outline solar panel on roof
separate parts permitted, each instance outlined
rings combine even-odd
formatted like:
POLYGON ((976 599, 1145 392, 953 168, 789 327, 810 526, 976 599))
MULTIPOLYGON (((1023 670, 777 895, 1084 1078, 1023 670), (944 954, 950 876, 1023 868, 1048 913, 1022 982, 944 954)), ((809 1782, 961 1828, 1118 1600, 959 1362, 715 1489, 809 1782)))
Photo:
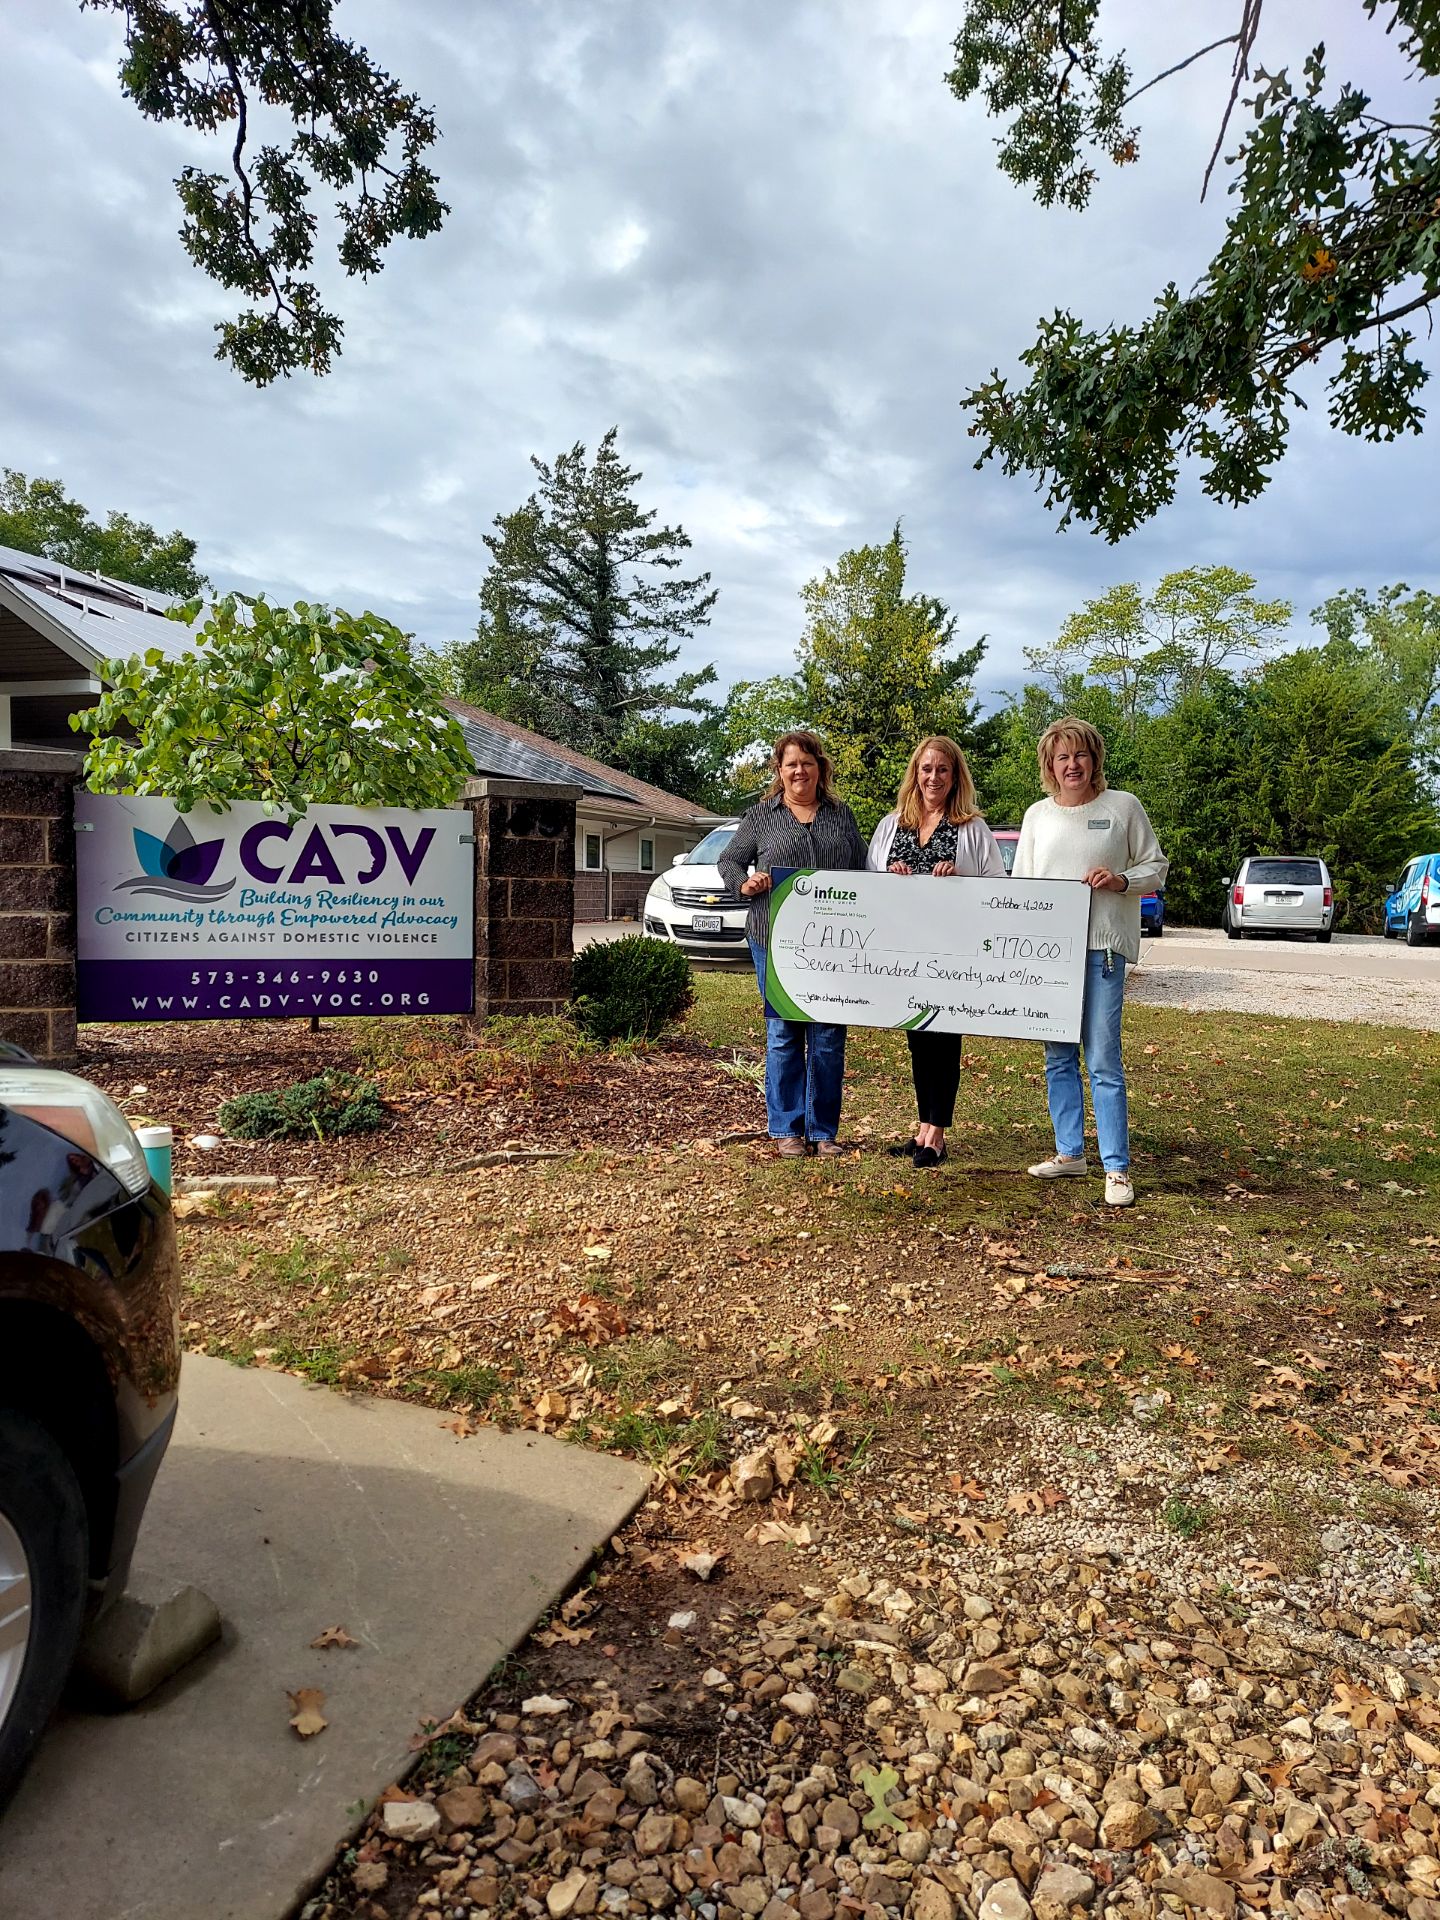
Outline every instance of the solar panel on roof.
POLYGON ((516 740, 469 717, 457 715, 477 773, 503 777, 580 786, 587 793, 621 801, 630 806, 636 805, 635 798, 616 785, 581 771, 569 763, 525 743, 516 740))

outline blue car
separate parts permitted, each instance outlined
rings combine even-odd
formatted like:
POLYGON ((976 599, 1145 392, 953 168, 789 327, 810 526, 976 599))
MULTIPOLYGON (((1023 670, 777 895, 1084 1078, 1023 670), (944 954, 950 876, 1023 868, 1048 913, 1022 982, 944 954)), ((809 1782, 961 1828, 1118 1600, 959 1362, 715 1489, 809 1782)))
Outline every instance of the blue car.
POLYGON ((1383 932, 1386 938, 1396 938, 1403 934, 1409 946, 1421 946, 1440 937, 1440 852, 1415 856, 1408 862, 1384 904, 1383 932))
POLYGON ((1159 937, 1163 935, 1165 924, 1165 896, 1163 889, 1141 896, 1141 931, 1159 937))

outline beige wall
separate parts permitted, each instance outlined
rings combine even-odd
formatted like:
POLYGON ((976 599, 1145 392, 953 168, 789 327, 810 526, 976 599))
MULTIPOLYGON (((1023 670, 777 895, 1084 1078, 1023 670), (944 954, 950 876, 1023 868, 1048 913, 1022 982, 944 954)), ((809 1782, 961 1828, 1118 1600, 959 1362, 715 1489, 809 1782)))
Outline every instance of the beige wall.
POLYGON ((676 855, 695 846, 704 835, 704 828, 680 829, 672 825, 640 826, 633 822, 618 823, 608 819, 586 819, 582 813, 577 818, 575 845, 575 864, 578 872, 584 870, 584 838, 587 832, 601 834, 603 867, 615 872, 640 872, 640 843, 643 838, 654 842, 654 873, 663 872, 672 864, 676 855))

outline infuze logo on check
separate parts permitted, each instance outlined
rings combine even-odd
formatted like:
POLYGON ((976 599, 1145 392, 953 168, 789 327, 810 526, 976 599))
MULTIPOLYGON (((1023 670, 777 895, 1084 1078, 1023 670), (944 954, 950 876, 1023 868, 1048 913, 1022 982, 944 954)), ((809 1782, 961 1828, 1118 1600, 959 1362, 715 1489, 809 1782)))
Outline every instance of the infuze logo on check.
POLYGON ((829 886, 817 888, 812 881, 802 876, 795 880, 793 889, 796 894, 811 898, 816 902, 833 901, 853 903, 859 898, 854 890, 848 891, 829 886))

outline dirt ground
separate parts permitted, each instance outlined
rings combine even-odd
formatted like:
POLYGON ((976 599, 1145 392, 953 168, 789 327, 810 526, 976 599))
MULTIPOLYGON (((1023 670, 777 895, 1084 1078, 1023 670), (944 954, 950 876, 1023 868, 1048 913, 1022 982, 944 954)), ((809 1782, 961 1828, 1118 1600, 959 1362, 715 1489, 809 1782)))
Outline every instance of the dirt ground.
POLYGON ((764 1140, 753 1034, 714 1006, 676 1042, 613 1059, 567 1045, 386 1044, 352 1031, 92 1029, 86 1067, 128 1106, 214 1129, 222 1098, 331 1066, 377 1075, 389 1114, 383 1134, 332 1144, 181 1146, 181 1172, 272 1174, 275 1185, 181 1199, 187 1344, 336 1386, 424 1401, 461 1436, 497 1420, 646 1458, 656 1471, 650 1502, 577 1591, 448 1723, 416 1730, 417 1770, 382 1799, 306 1909, 308 1920, 684 1912, 705 1920, 941 1920, 1212 1912, 1440 1918, 1440 1674, 1434 1633, 1440 1545, 1440 1256, 1430 1052, 1378 1030, 1333 1046, 1134 1013, 1136 1141, 1152 1174, 1133 1212, 1108 1212, 1088 1188, 1039 1189, 1014 1168, 1039 1078, 1024 1057, 975 1049, 951 1167, 928 1180, 882 1152, 906 1116, 888 1059, 855 1048, 851 1151, 841 1162, 777 1163, 764 1140), (514 1143, 571 1148, 549 1162, 466 1165, 488 1150, 514 1143))

